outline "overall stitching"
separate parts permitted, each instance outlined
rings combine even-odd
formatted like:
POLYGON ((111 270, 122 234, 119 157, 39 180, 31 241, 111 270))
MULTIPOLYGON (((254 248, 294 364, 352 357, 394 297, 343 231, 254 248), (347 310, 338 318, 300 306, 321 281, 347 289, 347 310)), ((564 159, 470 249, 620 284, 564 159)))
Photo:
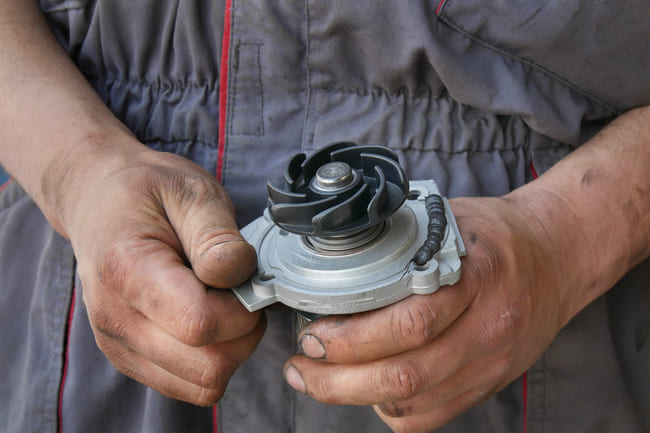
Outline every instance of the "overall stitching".
POLYGON ((470 32, 454 21, 447 15, 444 12, 448 7, 452 0, 448 0, 443 4, 443 9, 438 16, 439 20, 467 38, 500 55, 504 56, 530 67, 559 82, 613 113, 620 113, 621 110, 605 102, 558 74, 529 59, 523 58, 516 55, 489 42, 470 32))
MULTIPOLYGON (((225 109, 225 125, 219 125, 219 131, 224 130, 224 141, 220 143, 222 155, 221 160, 221 170, 219 170, 219 181, 224 185, 226 181, 226 167, 228 163, 228 157, 229 153, 228 144, 228 135, 225 131, 227 130, 227 125, 232 124, 233 114, 230 101, 231 95, 235 95, 235 80, 232 75, 235 70, 233 66, 233 61, 237 61, 231 57, 236 43, 232 35, 236 34, 236 23, 237 25, 235 0, 231 0, 231 11, 226 10, 225 13, 230 15, 230 32, 228 38, 228 46, 227 55, 222 56, 222 61, 227 58, 227 63, 225 67, 227 71, 226 102, 224 107, 220 107, 220 117, 221 115, 221 109, 225 109)), ((224 27, 224 32, 227 30, 224 27)))
POLYGON ((96 83, 102 83, 105 85, 109 85, 116 83, 123 86, 145 88, 156 91, 160 90, 167 91, 184 91, 188 89, 201 89, 206 90, 210 93, 220 92, 216 83, 201 83, 189 80, 181 79, 169 82, 163 82, 160 76, 158 81, 153 81, 135 77, 127 78, 120 77, 114 72, 106 69, 102 71, 103 75, 98 76, 96 72, 89 70, 83 70, 82 73, 90 80, 96 83))
POLYGON ((315 110, 312 95, 313 91, 312 84, 312 68, 310 63, 311 41, 311 15, 310 11, 309 0, 304 0, 305 22, 305 69, 307 85, 307 88, 305 116, 303 122, 303 132, 301 140, 301 149, 303 150, 309 147, 312 143, 314 134, 315 122, 314 118, 315 110))
POLYGON ((66 326, 64 338, 63 355, 63 368, 61 376, 61 380, 59 389, 58 410, 58 422, 57 429, 58 433, 63 433, 63 399, 69 364, 69 351, 70 337, 72 326, 72 322, 74 318, 76 295, 76 288, 73 287, 67 315, 66 326))
MULTIPOLYGON (((64 354, 62 351, 64 343, 68 311, 72 294, 70 289, 74 284, 74 272, 66 272, 74 267, 74 261, 69 258, 72 254, 70 245, 66 240, 61 247, 61 252, 58 256, 60 265, 56 269, 56 276, 52 278, 56 292, 55 303, 50 319, 48 336, 50 340, 49 375, 50 381, 45 391, 42 395, 43 400, 43 420, 53 427, 55 431, 58 426, 58 415, 59 393, 62 382, 62 374, 64 354)), ((51 233, 56 242, 57 234, 51 233)))
POLYGON ((231 37, 234 21, 233 0, 225 0, 224 21, 221 45, 222 49, 219 68, 219 78, 218 87, 219 91, 218 102, 218 111, 217 154, 216 171, 215 176, 219 182, 224 182, 224 169, 226 162, 227 139, 226 128, 229 119, 228 117, 227 102, 229 87, 229 60, 231 49, 233 42, 231 37))
POLYGON ((249 131, 244 128, 239 128, 235 129, 233 119, 229 123, 229 130, 232 135, 255 136, 264 136, 264 123, 263 119, 264 105, 264 93, 262 81, 262 73, 260 57, 261 46, 265 45, 261 42, 242 42, 240 39, 235 47, 235 55, 232 61, 232 75, 233 87, 231 95, 230 111, 234 113, 236 110, 238 98, 237 85, 238 80, 242 47, 256 47, 256 52, 255 54, 257 66, 257 77, 256 82, 258 90, 258 94, 260 99, 259 110, 259 126, 257 131, 249 131))

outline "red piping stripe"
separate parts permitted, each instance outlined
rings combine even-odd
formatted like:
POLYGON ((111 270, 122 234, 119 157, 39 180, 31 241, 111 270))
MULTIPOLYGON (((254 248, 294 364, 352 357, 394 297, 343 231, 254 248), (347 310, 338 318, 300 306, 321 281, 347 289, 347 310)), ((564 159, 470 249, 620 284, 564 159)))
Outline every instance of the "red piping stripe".
POLYGON ((1 192, 5 189, 12 183, 13 179, 14 178, 9 178, 4 184, 0 185, 0 192, 1 192))
POLYGON ((533 163, 531 161, 530 166, 530 168, 533 179, 537 179, 539 177, 538 173, 535 168, 533 163))
POLYGON ((69 340, 72 322, 74 315, 76 292, 76 288, 73 287, 66 327, 66 332, 64 344, 64 363, 59 393, 58 406, 58 425, 57 432, 62 433, 63 401, 63 397, 69 362, 69 340))
MULTIPOLYGON (((223 167, 225 154, 226 140, 227 107, 228 87, 228 70, 231 29, 232 0, 226 0, 225 5, 224 27, 222 43, 222 52, 220 70, 219 95, 219 122, 218 145, 218 157, 216 171, 216 176, 219 181, 223 181, 223 167)), ((218 433, 217 412, 217 405, 214 405, 212 413, 213 433, 218 433)))
POLYGON ((527 373, 526 371, 523 375, 522 379, 523 383, 523 433, 527 433, 527 420, 528 414, 527 407, 528 403, 527 398, 527 373))
POLYGON ((440 0, 439 4, 435 12, 436 15, 439 15, 440 12, 445 1, 446 0, 440 0))
POLYGON ((220 92, 219 99, 219 123, 218 146, 218 157, 216 171, 216 176, 219 181, 223 181, 223 170, 226 142, 226 131, 227 115, 226 117, 227 98, 229 50, 230 41, 232 5, 232 0, 226 0, 225 8, 224 29, 222 44, 222 53, 220 69, 220 79, 219 88, 220 92))

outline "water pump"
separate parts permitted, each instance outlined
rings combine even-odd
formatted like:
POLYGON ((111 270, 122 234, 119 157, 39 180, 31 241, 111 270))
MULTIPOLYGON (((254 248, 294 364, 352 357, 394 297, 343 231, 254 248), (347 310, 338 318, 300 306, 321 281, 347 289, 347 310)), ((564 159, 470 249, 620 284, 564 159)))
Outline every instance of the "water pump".
POLYGON ((241 233, 256 249, 258 256, 258 269, 250 280, 232 290, 248 310, 254 311, 278 302, 297 310, 302 321, 308 321, 322 315, 355 313, 380 308, 398 301, 412 294, 431 294, 441 286, 454 284, 461 276, 461 257, 465 255, 465 248, 453 215, 446 199, 440 196, 437 185, 431 180, 409 182, 394 151, 386 147, 343 142, 329 145, 308 156, 301 153, 294 156, 287 165, 280 182, 268 182, 268 206, 263 215, 242 229, 241 233))

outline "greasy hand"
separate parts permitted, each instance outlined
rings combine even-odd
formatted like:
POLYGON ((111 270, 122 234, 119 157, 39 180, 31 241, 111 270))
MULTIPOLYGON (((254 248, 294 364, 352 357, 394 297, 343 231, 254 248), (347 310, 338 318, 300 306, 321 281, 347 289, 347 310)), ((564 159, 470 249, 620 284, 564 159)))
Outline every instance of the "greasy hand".
POLYGON ((265 330, 264 316, 248 313, 230 292, 215 288, 229 288, 247 279, 256 267, 255 251, 238 233, 231 201, 218 182, 200 167, 181 157, 153 151, 135 143, 127 153, 97 156, 67 173, 59 199, 61 211, 61 231, 70 238, 76 255, 83 288, 83 297, 98 346, 119 371, 171 397, 200 405, 213 405, 222 395, 232 373, 253 351, 265 330))
POLYGON ((332 404, 374 405, 379 416, 396 432, 424 432, 440 427, 461 413, 485 400, 522 374, 542 354, 566 319, 562 317, 561 298, 556 277, 560 272, 551 253, 553 249, 544 229, 512 200, 500 198, 482 199, 452 199, 452 207, 468 251, 462 263, 463 276, 456 285, 444 287, 432 295, 410 297, 394 305, 378 310, 347 317, 329 317, 313 323, 301 332, 300 343, 305 354, 292 357, 285 366, 285 377, 293 387, 320 401, 332 404))

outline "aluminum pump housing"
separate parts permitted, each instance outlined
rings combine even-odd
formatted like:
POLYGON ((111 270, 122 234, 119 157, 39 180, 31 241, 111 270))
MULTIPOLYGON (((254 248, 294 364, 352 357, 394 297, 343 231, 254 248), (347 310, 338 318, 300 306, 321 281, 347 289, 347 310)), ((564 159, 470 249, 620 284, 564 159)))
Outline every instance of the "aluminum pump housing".
POLYGON ((258 269, 249 281, 232 290, 250 312, 279 302, 297 310, 307 319, 323 315, 356 313, 384 307, 413 294, 431 294, 441 286, 454 284, 461 276, 461 258, 466 251, 452 212, 446 199, 442 198, 434 181, 408 181, 395 153, 387 147, 370 145, 360 146, 345 142, 329 145, 307 157, 303 154, 296 154, 288 164, 280 182, 268 182, 269 204, 263 215, 242 229, 242 236, 257 249, 258 269))

